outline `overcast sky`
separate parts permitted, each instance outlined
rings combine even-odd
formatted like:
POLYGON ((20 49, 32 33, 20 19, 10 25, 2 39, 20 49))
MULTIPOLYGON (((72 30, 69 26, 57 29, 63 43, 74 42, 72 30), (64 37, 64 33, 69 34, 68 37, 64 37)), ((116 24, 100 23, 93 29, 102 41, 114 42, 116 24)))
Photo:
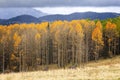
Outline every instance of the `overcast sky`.
POLYGON ((120 0, 0 0, 0 7, 59 7, 63 6, 61 7, 66 6, 76 6, 74 7, 79 6, 97 6, 101 7, 105 6, 103 7, 108 6, 120 6, 120 0))
POLYGON ((9 7, 19 7, 17 8, 23 7, 27 7, 36 9, 36 10, 51 14, 67 14, 75 12, 84 12, 88 11, 101 12, 115 12, 120 13, 120 0, 0 0, 0 7, 6 8, 9 7))

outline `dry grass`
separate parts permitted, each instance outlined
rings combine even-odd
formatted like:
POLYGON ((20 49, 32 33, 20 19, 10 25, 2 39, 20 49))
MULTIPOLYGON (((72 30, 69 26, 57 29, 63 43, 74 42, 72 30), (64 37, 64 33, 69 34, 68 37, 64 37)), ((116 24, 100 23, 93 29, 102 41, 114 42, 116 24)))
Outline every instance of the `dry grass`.
POLYGON ((80 67, 76 69, 60 69, 56 70, 42 71, 30 72, 18 73, 2 74, 0 76, 0 80, 87 80, 85 79, 90 80, 120 80, 120 56, 110 59, 105 60, 101 60, 97 62, 89 62, 88 64, 84 64, 87 65, 83 68, 84 67, 80 67))

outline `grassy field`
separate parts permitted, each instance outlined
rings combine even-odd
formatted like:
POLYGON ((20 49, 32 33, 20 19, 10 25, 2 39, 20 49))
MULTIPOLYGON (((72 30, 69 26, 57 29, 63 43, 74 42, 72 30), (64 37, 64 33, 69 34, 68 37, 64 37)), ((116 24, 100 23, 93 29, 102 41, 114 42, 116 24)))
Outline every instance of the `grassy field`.
POLYGON ((76 69, 59 69, 55 70, 43 71, 27 72, 16 73, 4 74, 0 74, 0 80, 120 80, 120 56, 115 57, 110 59, 103 60, 100 60, 96 62, 92 61, 86 64, 85 63, 85 67, 79 67, 76 69))

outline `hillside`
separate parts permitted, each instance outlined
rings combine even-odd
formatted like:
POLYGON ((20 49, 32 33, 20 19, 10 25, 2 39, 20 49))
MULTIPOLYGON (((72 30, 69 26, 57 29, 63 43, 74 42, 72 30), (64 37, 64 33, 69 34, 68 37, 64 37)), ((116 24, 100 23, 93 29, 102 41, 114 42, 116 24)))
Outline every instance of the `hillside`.
POLYGON ((118 57, 111 58, 104 60, 100 60, 96 62, 92 61, 94 62, 90 62, 84 65, 86 66, 82 67, 77 67, 77 69, 60 69, 56 70, 42 71, 28 72, 18 73, 2 74, 0 76, 0 80, 82 80, 80 79, 84 80, 86 79, 93 80, 93 79, 97 80, 95 79, 100 80, 120 80, 120 56, 116 56, 118 57))

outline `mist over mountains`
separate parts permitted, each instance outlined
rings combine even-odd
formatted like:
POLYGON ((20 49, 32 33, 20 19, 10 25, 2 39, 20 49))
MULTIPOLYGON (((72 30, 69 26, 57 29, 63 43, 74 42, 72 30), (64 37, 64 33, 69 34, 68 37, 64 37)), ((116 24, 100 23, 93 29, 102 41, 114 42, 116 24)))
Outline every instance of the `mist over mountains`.
POLYGON ((0 19, 9 19, 17 16, 24 15, 30 15, 38 18, 39 17, 47 15, 47 13, 44 13, 39 11, 32 8, 0 8, 0 19))

